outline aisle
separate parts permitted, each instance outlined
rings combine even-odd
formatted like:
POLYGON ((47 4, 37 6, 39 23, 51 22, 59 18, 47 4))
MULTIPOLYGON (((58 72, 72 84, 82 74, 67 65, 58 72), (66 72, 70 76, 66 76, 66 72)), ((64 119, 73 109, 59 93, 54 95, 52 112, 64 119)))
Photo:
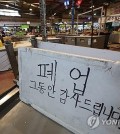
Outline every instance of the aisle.
POLYGON ((31 106, 27 105, 20 101, 20 102, 13 107, 0 121, 0 134, 74 134, 68 130, 55 122, 43 115, 39 112, 33 109, 31 106))

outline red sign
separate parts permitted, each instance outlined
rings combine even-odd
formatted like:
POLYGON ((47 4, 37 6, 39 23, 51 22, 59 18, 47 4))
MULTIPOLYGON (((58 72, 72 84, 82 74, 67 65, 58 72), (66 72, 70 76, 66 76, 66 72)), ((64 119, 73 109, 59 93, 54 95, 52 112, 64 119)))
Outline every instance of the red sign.
POLYGON ((83 0, 77 0, 76 3, 77 6, 80 6, 83 0))

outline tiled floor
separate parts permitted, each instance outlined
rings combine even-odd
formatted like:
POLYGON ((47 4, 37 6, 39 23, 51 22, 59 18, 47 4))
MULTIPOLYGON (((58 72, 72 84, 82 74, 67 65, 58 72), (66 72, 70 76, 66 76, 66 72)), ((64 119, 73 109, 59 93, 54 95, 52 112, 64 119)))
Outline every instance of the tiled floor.
POLYGON ((9 111, 0 121, 0 134, 74 134, 68 130, 55 122, 52 120, 43 115, 39 112, 33 109, 31 106, 27 105, 20 101, 17 105, 13 106, 15 107, 9 111))
POLYGON ((0 95, 15 85, 13 82, 14 76, 12 71, 6 71, 4 72, 0 72, 0 95))

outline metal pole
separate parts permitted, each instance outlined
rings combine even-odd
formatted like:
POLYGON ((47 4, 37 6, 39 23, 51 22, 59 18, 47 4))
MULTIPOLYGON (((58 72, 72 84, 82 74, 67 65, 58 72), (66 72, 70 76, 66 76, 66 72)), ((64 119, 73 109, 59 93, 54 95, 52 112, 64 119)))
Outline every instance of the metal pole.
POLYGON ((74 0, 72 0, 72 35, 74 32, 74 8, 75 10, 74 5, 74 0))
POLYGON ((85 23, 83 21, 83 32, 84 34, 85 23))
POLYGON ((46 4, 45 0, 39 0, 40 8, 40 16, 41 26, 42 40, 43 41, 47 41, 47 37, 46 26, 46 4))
POLYGON ((99 31, 98 35, 100 35, 101 30, 102 18, 103 8, 101 8, 101 15, 100 22, 99 31))
POLYGON ((78 25, 79 21, 78 23, 79 19, 79 16, 77 14, 77 36, 78 34, 78 25))
POLYGON ((18 69, 18 65, 17 61, 14 50, 13 45, 11 42, 5 42, 5 46, 8 56, 12 69, 15 77, 17 79, 19 75, 18 69))
POLYGON ((92 17, 92 21, 91 30, 92 28, 91 37, 91 48, 93 45, 93 32, 94 28, 93 30, 94 22, 94 13, 93 4, 93 0, 91 0, 92 13, 91 15, 92 17))
POLYGON ((52 24, 53 24, 52 15, 51 17, 50 26, 51 24, 50 29, 50 34, 52 37, 52 27, 53 29, 52 24))

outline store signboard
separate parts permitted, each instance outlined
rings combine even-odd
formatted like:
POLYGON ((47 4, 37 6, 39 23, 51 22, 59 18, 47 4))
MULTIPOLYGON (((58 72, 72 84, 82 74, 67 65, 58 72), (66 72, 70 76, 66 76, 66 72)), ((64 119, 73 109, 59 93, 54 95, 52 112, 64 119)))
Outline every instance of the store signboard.
POLYGON ((120 92, 119 88, 120 86, 120 63, 119 56, 120 58, 120 53, 105 51, 96 49, 96 58, 91 58, 90 55, 95 53, 95 49, 91 49, 85 48, 75 47, 67 45, 62 45, 58 44, 54 45, 45 42, 46 45, 40 45, 40 47, 44 47, 48 44, 48 47, 53 51, 43 49, 23 48, 19 48, 19 67, 20 99, 26 103, 30 104, 33 107, 42 113, 55 121, 59 123, 68 129, 77 134, 120 134, 120 123, 119 125, 120 117, 120 96, 119 98, 120 92), (97 57, 99 53, 101 57, 106 55, 106 58, 101 59, 97 57), (86 57, 81 53, 86 52, 86 57), (56 52, 52 49, 58 48, 56 52), (107 59, 109 55, 109 60, 107 59), (59 52, 63 50, 63 52, 59 52))
POLYGON ((120 26, 120 22, 114 22, 113 21, 112 26, 120 26))
POLYGON ((120 20, 120 16, 110 16, 106 18, 106 22, 119 22, 120 20))

